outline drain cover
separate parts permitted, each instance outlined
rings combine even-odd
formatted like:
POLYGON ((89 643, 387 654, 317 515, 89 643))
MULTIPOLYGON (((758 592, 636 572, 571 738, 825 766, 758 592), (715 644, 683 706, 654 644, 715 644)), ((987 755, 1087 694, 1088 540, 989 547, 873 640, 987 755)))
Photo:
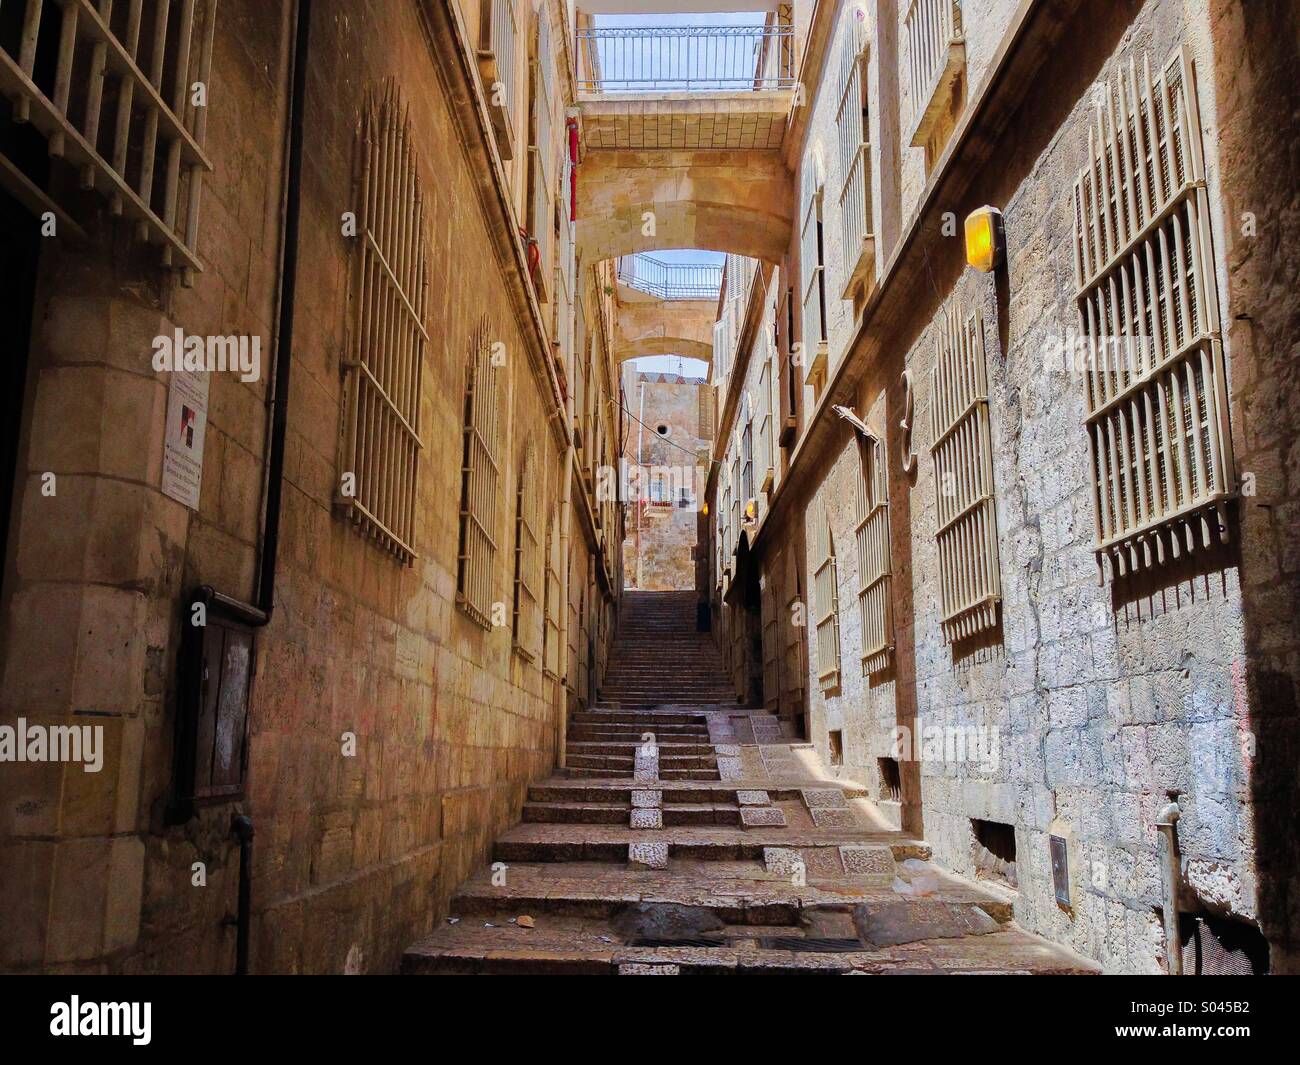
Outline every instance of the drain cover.
POLYGON ((799 952, 840 953, 863 951, 867 949, 858 939, 850 938, 765 937, 758 940, 761 949, 786 950, 799 952))
POLYGON ((721 938, 686 938, 676 939, 638 938, 630 941, 628 945, 635 947, 664 948, 713 948, 727 945, 721 938))

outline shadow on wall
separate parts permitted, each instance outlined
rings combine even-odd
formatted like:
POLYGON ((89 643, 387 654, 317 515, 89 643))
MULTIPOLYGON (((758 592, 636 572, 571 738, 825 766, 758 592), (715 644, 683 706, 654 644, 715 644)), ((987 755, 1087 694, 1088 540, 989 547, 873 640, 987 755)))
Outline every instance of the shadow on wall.
POLYGON ((1300 837, 1294 822, 1300 803, 1300 720, 1297 713, 1297 616, 1300 612, 1300 564, 1295 553, 1297 500, 1300 496, 1300 446, 1296 443, 1300 405, 1300 364, 1293 351, 1300 323, 1300 158, 1285 117, 1300 113, 1300 88, 1296 80, 1300 16, 1291 0, 1211 0, 1211 18, 1224 221, 1228 247, 1219 251, 1227 263, 1228 352, 1234 437, 1240 475, 1256 474, 1258 494, 1241 499, 1241 574, 1246 660, 1235 674, 1239 699, 1246 700, 1255 753, 1250 785, 1260 925, 1273 946, 1270 961, 1272 972, 1300 972, 1300 837))

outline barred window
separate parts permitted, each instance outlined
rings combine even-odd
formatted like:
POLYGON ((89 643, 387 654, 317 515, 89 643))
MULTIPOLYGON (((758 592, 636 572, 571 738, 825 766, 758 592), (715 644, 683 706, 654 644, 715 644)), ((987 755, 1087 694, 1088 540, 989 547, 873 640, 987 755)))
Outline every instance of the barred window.
POLYGON ((516 46, 517 20, 515 0, 481 0, 480 17, 480 37, 478 57, 490 114, 496 132, 499 151, 503 159, 512 159, 514 150, 513 135, 515 126, 516 46))
POLYGON ((562 606, 560 598, 562 589, 559 576, 560 560, 560 549, 557 512, 553 509, 547 525, 544 583, 544 644, 543 667, 545 673, 552 678, 558 677, 560 668, 560 621, 562 606))
POLYGON ((859 8, 850 7, 841 31, 837 85, 839 93, 836 122, 841 189, 839 203, 842 245, 844 257, 841 295, 847 299, 859 283, 865 279, 873 251, 869 129, 865 72, 866 30, 859 8))
POLYGON ((1095 126, 1089 130, 1088 161, 1075 182, 1075 260, 1089 412, 1087 417, 1095 516, 1095 548, 1100 569, 1108 559, 1114 576, 1149 567, 1228 537, 1225 503, 1235 486, 1198 111, 1190 56, 1184 46, 1154 78, 1149 57, 1117 67, 1098 101, 1095 126))
POLYGON ((473 334, 465 398, 460 540, 458 564, 457 605, 483 628, 491 628, 494 565, 497 549, 497 512, 500 474, 498 456, 497 368, 492 360, 492 345, 487 326, 483 323, 473 334))
POLYGON ((932 456, 936 489, 937 534, 941 593, 941 620, 945 638, 953 642, 997 625, 1000 579, 995 515, 983 321, 978 310, 967 316, 956 299, 940 313, 935 367, 932 374, 931 406, 932 456))
POLYGON ((856 539, 859 579, 858 602, 862 649, 862 669, 864 675, 878 672, 889 665, 893 642, 890 596, 891 565, 888 510, 887 470, 883 445, 879 439, 858 434, 859 472, 856 496, 856 539))
POLYGON ((698 411, 698 424, 697 438, 703 440, 714 440, 715 432, 716 404, 714 387, 706 383, 702 383, 697 387, 698 411))
POLYGON ((961 0, 913 0, 904 21, 908 55, 908 83, 912 104, 912 134, 909 139, 913 147, 923 147, 944 121, 951 104, 952 91, 966 64, 961 0))
POLYGON ((533 138, 530 148, 531 174, 531 193, 528 232, 537 245, 539 264, 536 280, 539 301, 546 302, 550 299, 550 270, 555 222, 553 181, 555 144, 552 132, 552 104, 550 86, 554 71, 548 10, 543 6, 537 12, 536 54, 532 69, 533 83, 533 138))
POLYGON ((542 544, 540 538, 540 514, 544 485, 544 472, 539 465, 536 445, 530 442, 521 469, 516 492, 513 639, 514 649, 530 662, 537 658, 543 634, 543 622, 540 616, 543 572, 542 544))
MULTIPOLYGON (((11 101, 14 124, 28 124, 46 138, 49 157, 61 158, 79 171, 81 188, 94 189, 107 200, 110 213, 132 221, 138 239, 158 246, 163 267, 180 270, 186 287, 202 267, 196 253, 202 174, 214 168, 203 147, 208 110, 216 10, 216 0, 122 5, 115 14, 110 3, 28 1, 8 4, 0 39, 0 89, 11 101), (195 106, 197 85, 203 87, 200 106, 195 106)), ((81 229, 47 193, 40 175, 23 173, 21 159, 0 152, 0 181, 35 213, 56 215, 62 232, 85 236, 81 229)))
POLYGON ((740 492, 738 499, 742 512, 754 497, 754 458, 753 435, 753 416, 747 391, 743 397, 740 415, 741 421, 740 444, 740 492))
POLYGON ((358 223, 361 245, 356 287, 356 320, 351 357, 345 364, 343 436, 339 504, 361 532, 409 565, 417 555, 413 547, 419 460, 423 446, 419 433, 421 379, 428 334, 425 328, 429 279, 423 201, 410 123, 393 82, 388 82, 381 99, 373 97, 363 116, 361 193, 358 223))
POLYGON ((814 544, 816 564, 814 571, 814 598, 817 662, 819 686, 824 691, 840 687, 840 650, 838 608, 838 582, 834 543, 829 514, 823 503, 814 507, 814 544))
POLYGON ((771 353, 770 349, 763 352, 758 389, 758 483, 760 492, 768 492, 771 487, 774 470, 774 433, 773 429, 771 376, 772 370, 771 353))
POLYGON ((824 264, 824 247, 822 223, 823 187, 816 174, 816 160, 810 156, 804 163, 802 176, 803 202, 800 253, 800 267, 802 279, 802 342, 806 360, 811 364, 819 352, 823 352, 828 338, 824 264))

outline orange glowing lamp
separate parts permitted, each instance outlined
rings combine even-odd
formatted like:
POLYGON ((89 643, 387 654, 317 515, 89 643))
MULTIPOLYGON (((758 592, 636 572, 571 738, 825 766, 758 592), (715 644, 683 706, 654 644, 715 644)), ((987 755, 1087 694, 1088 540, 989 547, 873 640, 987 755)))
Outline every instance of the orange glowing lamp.
POLYGON ((984 206, 970 213, 965 220, 965 242, 967 263, 983 272, 992 272, 1001 264, 1004 251, 1003 221, 1001 211, 991 206, 984 206))

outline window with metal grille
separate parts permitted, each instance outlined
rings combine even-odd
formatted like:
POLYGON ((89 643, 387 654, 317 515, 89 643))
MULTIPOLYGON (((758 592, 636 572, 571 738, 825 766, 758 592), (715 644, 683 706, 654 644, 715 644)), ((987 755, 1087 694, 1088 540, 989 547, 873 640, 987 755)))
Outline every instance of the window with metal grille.
POLYGON ((912 135, 909 142, 915 147, 925 146, 947 115, 953 87, 965 66, 965 51, 960 0, 913 0, 906 17, 904 30, 908 52, 908 83, 912 104, 912 135))
POLYGON ((772 410, 772 395, 771 380, 772 372, 770 344, 763 354, 758 387, 758 455, 759 491, 764 492, 770 491, 774 468, 774 440, 772 410))
POLYGON ((1140 74, 1134 60, 1119 66, 1105 86, 1089 136, 1087 163, 1075 182, 1075 260, 1089 412, 1086 421, 1091 457, 1097 559, 1104 578, 1104 559, 1117 575, 1154 566, 1229 536, 1225 505, 1235 483, 1199 120, 1190 54, 1183 47, 1155 77, 1145 55, 1140 74))
POLYGON ((355 293, 356 317, 351 356, 344 366, 343 473, 339 502, 358 530, 408 564, 415 560, 414 536, 419 460, 423 446, 419 433, 421 378, 428 337, 426 329, 428 272, 423 198, 409 117, 391 80, 381 94, 373 96, 364 114, 361 141, 362 165, 359 228, 361 246, 355 293))
POLYGON ((544 588, 544 632, 543 665, 544 673, 553 678, 558 677, 560 668, 560 620, 562 607, 559 571, 561 562, 558 529, 559 518, 553 507, 547 526, 545 557, 544 588))
POLYGON ((842 297, 847 299, 857 285, 865 279, 872 254, 872 217, 869 130, 865 73, 866 32, 864 19, 859 8, 849 7, 841 30, 837 84, 839 92, 836 117, 839 170, 841 185, 839 204, 843 256, 842 297))
POLYGON ((492 357, 492 341, 486 324, 481 324, 473 335, 465 398, 460 540, 458 564, 457 605, 480 626, 492 628, 493 577, 497 548, 497 514, 500 472, 498 462, 499 416, 497 406, 497 370, 492 357))
POLYGON ((730 513, 730 522, 728 542, 728 558, 735 553, 739 545, 739 538, 741 527, 741 514, 746 498, 742 476, 741 451, 740 436, 738 432, 733 438, 730 451, 731 460, 730 484, 732 489, 730 513))
POLYGON ((880 671, 889 665, 893 644, 890 593, 891 562, 889 532, 887 473, 883 444, 875 437, 867 438, 858 433, 859 469, 856 497, 856 522, 855 531, 859 579, 858 602, 862 650, 862 672, 866 675, 880 671))
POLYGON ((702 383, 697 387, 698 411, 698 417, 697 438, 703 440, 714 440, 715 432, 716 402, 714 388, 706 383, 702 383))
POLYGON ((533 138, 530 148, 531 172, 531 196, 528 231, 538 248, 537 292, 539 300, 546 303, 549 299, 549 273, 552 255, 554 225, 554 192, 553 183, 555 144, 553 137, 552 105, 550 86, 554 76, 554 70, 548 9, 542 5, 537 14, 536 54, 532 68, 533 94, 533 138))
POLYGON ((822 220, 823 186, 817 178, 815 160, 810 157, 804 163, 802 176, 803 202, 800 253, 800 266, 803 290, 802 301, 802 341, 805 359, 810 366, 819 354, 824 355, 827 341, 827 327, 822 220))
POLYGON ((750 500, 754 498, 753 418, 748 392, 743 397, 741 413, 740 454, 740 492, 738 499, 741 508, 747 508, 750 500))
POLYGON ((540 616, 543 571, 542 544, 540 538, 540 515, 544 484, 544 472, 539 465, 536 446, 530 442, 522 466, 516 493, 513 640, 514 649, 530 662, 538 656, 543 635, 543 625, 540 616))
MULTIPOLYGON (((29 124, 46 138, 49 157, 62 158, 79 172, 81 188, 95 190, 107 199, 111 214, 134 222, 137 238, 160 247, 162 266, 181 270, 185 286, 202 267, 196 253, 202 173, 214 169, 204 150, 216 10, 216 0, 185 0, 181 3, 136 0, 113 11, 111 3, 62 0, 57 4, 28 0, 24 6, 11 3, 0 27, 0 90, 11 102, 14 123, 29 124)), ((0 150, 0 184, 36 214, 52 212, 66 232, 82 232, 36 179, 0 150)))
POLYGON ((932 457, 935 481, 942 628, 947 641, 962 639, 997 625, 1000 579, 994 502, 985 351, 982 317, 978 310, 967 315, 955 299, 942 311, 938 319, 936 360, 932 375, 931 404, 932 457))
POLYGON ((516 83, 516 46, 517 20, 515 0, 481 0, 479 62, 490 114, 497 136, 498 149, 503 159, 513 158, 513 142, 516 83))
POLYGON ((813 584, 816 633, 816 651, 819 686, 823 691, 837 688, 840 683, 840 650, 838 608, 838 579, 833 537, 829 514, 825 505, 820 503, 814 506, 814 539, 815 563, 813 584))

